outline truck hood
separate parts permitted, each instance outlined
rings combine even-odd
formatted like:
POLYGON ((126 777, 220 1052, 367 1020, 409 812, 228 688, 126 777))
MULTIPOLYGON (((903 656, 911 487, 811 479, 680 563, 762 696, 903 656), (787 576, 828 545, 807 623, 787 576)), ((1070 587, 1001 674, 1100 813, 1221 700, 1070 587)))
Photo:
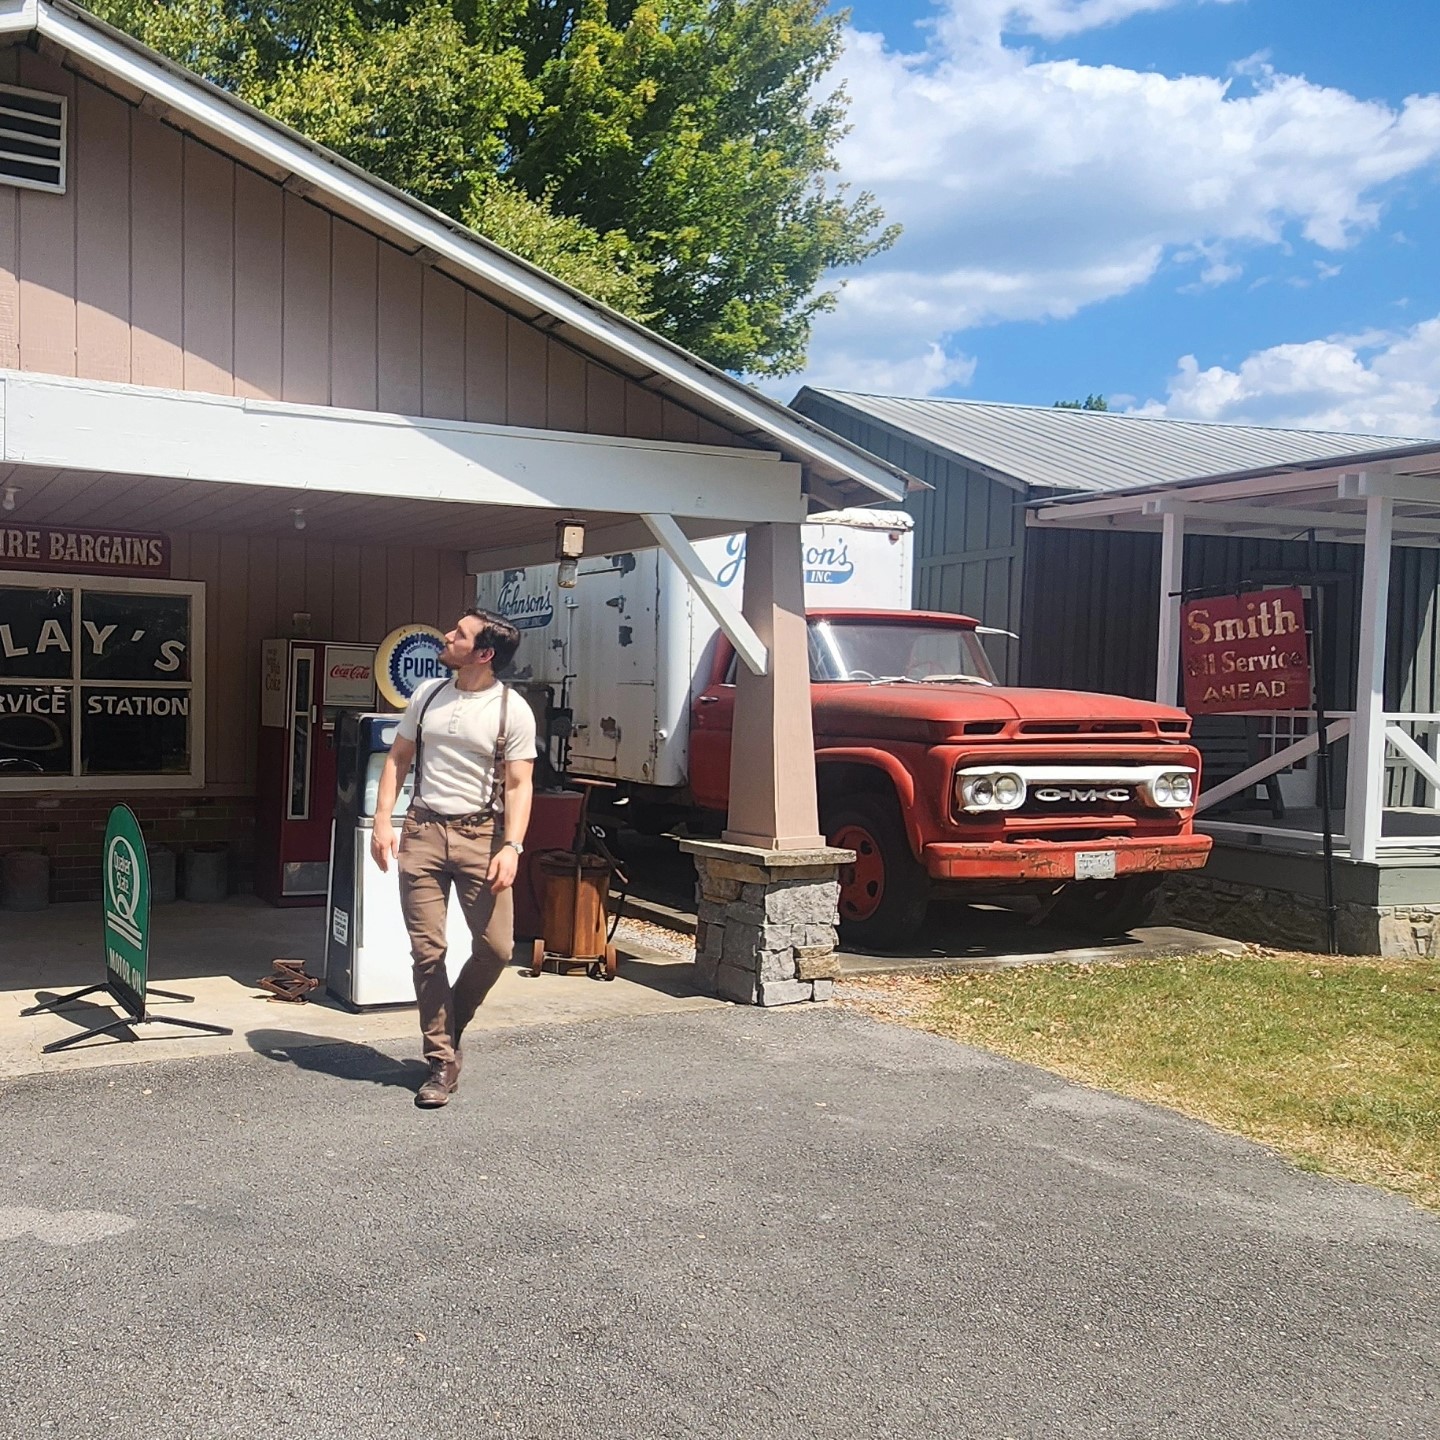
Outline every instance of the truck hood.
POLYGON ((871 683, 838 682, 811 686, 817 730, 830 731, 836 726, 852 730, 863 719, 864 728, 856 733, 913 735, 916 724, 923 724, 930 733, 943 729, 963 734, 961 727, 988 722, 1009 731, 1015 722, 1024 722, 1025 728, 1058 727, 1049 733, 1082 733, 1113 725, 1135 726, 1138 733, 1157 734, 1161 723, 1167 721, 1165 733, 1175 735, 1174 723, 1190 724, 1188 714, 1175 707, 1104 693, 1018 687, 891 682, 871 683))

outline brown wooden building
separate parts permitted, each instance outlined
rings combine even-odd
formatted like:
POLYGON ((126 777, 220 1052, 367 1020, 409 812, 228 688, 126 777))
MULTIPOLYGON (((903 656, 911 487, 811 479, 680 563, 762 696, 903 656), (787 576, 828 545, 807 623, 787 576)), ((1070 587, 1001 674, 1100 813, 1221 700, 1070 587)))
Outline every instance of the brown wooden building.
MULTIPOLYGON (((61 0, 0 0, 0 847, 42 848, 50 855, 53 900, 94 897, 105 814, 118 798, 133 804, 153 842, 224 841, 232 850, 232 884, 246 884, 259 773, 261 641, 295 636, 372 645, 402 623, 448 624, 473 595, 472 570, 552 558, 557 518, 582 521, 591 553, 761 526, 790 528, 813 506, 904 495, 905 476, 259 114, 61 0)), ((813 799, 780 778, 805 766, 750 767, 736 796, 737 833, 776 843, 814 837, 813 799)), ((776 677, 787 665, 773 602, 798 564, 798 543, 774 545, 775 575, 759 576, 734 627, 752 626, 769 646, 770 672, 746 683, 776 745, 807 742, 774 720, 776 677)))

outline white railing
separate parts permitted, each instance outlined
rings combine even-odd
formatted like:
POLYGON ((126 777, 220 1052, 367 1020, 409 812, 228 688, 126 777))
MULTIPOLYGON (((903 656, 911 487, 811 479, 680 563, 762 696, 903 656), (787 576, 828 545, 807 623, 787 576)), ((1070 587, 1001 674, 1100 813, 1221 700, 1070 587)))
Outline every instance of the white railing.
POLYGON ((1419 712, 1385 712, 1382 717, 1382 756, 1391 793, 1409 791, 1412 804, 1386 804, 1385 813, 1393 817, 1390 834, 1382 834, 1377 843, 1382 850, 1440 847, 1440 769, 1440 762, 1433 750, 1440 727, 1440 714, 1419 712))
MULTIPOLYGON (((1312 732, 1210 789, 1202 790, 1196 807, 1197 815, 1318 751, 1319 736, 1312 732)), ((1351 718, 1348 714, 1341 714, 1328 721, 1326 729, 1327 742, 1332 745, 1349 734, 1351 718)), ((1293 714, 1313 716, 1313 712, 1297 711, 1293 714)))
MULTIPOLYGON (((1376 738, 1391 797, 1408 796, 1411 804, 1388 803, 1384 806, 1385 828, 1377 843, 1381 850, 1440 850, 1440 712, 1385 712, 1376 738)), ((1195 812, 1207 834, 1287 842, 1308 849, 1323 845, 1323 832, 1278 821, 1267 823, 1203 818, 1208 810, 1319 751, 1318 736, 1313 732, 1200 793, 1195 812)), ((1342 712, 1327 720, 1326 735, 1330 746, 1350 736, 1353 715, 1342 712)), ((1334 798, 1334 843, 1341 852, 1348 848, 1344 822, 1344 794, 1337 788, 1334 798)), ((1295 711, 1296 717, 1314 713, 1295 711)))

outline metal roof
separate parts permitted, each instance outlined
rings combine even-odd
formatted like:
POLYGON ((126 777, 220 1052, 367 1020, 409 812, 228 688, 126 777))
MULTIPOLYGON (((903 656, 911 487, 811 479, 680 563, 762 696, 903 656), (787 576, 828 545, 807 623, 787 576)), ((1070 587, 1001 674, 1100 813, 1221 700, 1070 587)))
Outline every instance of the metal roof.
POLYGON ((791 405, 825 423, 833 423, 837 413, 863 419, 1028 489, 1077 493, 1099 493, 1424 444, 1411 438, 1185 421, 1091 411, 938 398, 916 399, 805 387, 791 405))

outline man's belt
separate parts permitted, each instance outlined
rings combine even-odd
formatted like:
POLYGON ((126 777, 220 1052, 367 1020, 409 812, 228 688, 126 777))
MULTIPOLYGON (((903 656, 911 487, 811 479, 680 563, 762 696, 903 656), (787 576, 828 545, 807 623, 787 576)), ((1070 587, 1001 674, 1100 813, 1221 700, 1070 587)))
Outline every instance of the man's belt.
POLYGON ((442 815, 423 806, 412 803, 407 813, 421 823, 435 823, 445 825, 475 825, 493 823, 496 817, 488 810, 482 810, 460 815, 442 815))

